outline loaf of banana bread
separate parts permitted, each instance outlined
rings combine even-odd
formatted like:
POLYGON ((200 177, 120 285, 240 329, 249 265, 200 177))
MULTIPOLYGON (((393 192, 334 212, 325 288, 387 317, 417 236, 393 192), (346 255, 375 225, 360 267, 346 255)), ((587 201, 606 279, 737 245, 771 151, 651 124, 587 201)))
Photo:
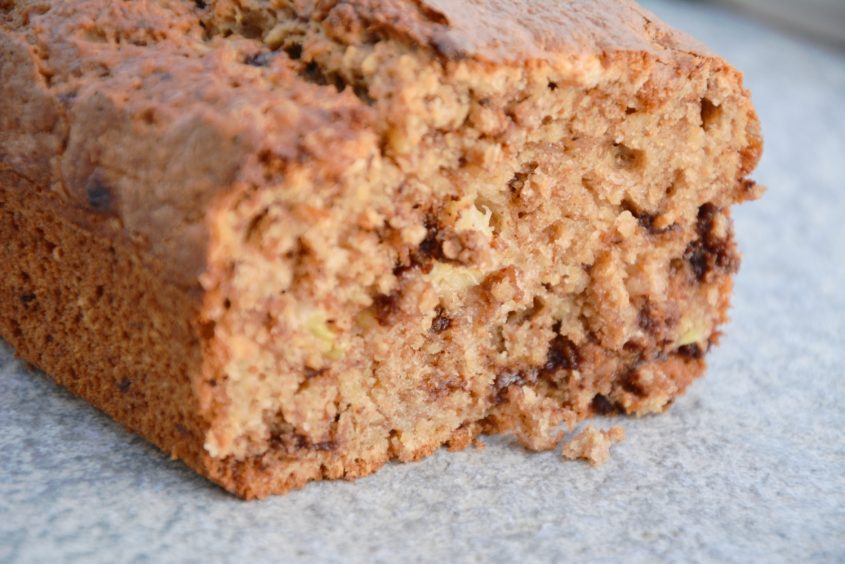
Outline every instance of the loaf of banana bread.
POLYGON ((320 478, 353 478, 371 473, 390 460, 415 461, 444 445, 462 449, 481 433, 511 432, 527 449, 553 449, 563 428, 595 414, 643 414, 664 411, 704 369, 704 355, 720 334, 738 261, 729 206, 760 195, 748 178, 762 151, 758 122, 737 70, 628 0, 0 0, 0 333, 23 357, 78 395, 223 487, 245 499, 280 493, 320 478))

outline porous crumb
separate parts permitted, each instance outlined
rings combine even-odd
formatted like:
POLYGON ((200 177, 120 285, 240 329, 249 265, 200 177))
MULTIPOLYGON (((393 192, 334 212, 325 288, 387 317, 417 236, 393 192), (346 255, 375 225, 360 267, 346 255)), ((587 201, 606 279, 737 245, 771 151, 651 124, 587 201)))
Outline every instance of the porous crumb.
POLYGON ((580 459, 588 462, 594 466, 599 466, 605 463, 610 455, 610 448, 614 443, 621 442, 625 436, 624 429, 618 426, 614 426, 607 430, 598 430, 588 425, 573 438, 565 444, 562 453, 564 458, 572 460, 580 459))

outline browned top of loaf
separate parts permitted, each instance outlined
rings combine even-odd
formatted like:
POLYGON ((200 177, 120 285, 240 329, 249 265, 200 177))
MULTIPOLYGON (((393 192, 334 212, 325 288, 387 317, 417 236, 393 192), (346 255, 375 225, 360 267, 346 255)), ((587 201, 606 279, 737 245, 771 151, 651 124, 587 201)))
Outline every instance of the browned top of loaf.
POLYGON ((553 60, 562 56, 599 54, 618 51, 640 51, 659 56, 673 50, 703 55, 709 54, 706 48, 692 38, 670 27, 632 0, 331 0, 318 3, 317 13, 327 13, 332 7, 342 7, 342 11, 353 12, 372 26, 407 37, 420 44, 429 45, 443 55, 452 58, 470 57, 495 62, 515 62, 531 60, 553 60))
POLYGON ((10 9, 0 9, 0 119, 0 168, 8 169, 37 186, 48 189, 56 210, 88 229, 127 236, 154 252, 173 281, 193 286, 204 267, 208 234, 204 216, 218 198, 264 181, 258 162, 265 153, 288 162, 321 162, 319 171, 326 176, 339 172, 376 142, 367 138, 371 111, 349 93, 343 95, 300 79, 282 56, 264 69, 243 62, 263 48, 253 40, 241 38, 205 40, 194 2, 185 0, 83 0, 48 4, 31 0, 16 0, 10 9))
MULTIPOLYGON (((246 64, 247 57, 263 49, 260 41, 237 37, 208 39, 199 21, 207 9, 231 0, 208 0, 202 4, 187 0, 84 0, 48 3, 32 0, 0 1, 0 166, 50 190, 57 209, 89 227, 124 234, 149 247, 178 281, 192 286, 203 269, 208 235, 204 215, 220 195, 261 183, 260 156, 268 153, 289 162, 317 162, 324 173, 377 149, 371 109, 346 92, 307 83, 279 56, 265 69, 246 64)), ((397 36, 449 58, 473 58, 499 63, 572 61, 583 55, 594 59, 621 52, 645 53, 671 62, 691 59, 688 52, 705 53, 690 39, 674 31, 629 0, 326 0, 294 3, 311 18, 345 17, 364 22, 375 33, 397 36)))

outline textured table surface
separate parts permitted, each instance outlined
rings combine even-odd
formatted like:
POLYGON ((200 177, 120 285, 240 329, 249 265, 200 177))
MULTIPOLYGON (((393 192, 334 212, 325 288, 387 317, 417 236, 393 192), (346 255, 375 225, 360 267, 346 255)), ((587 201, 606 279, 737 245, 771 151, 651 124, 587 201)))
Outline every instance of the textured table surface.
POLYGON ((764 125, 767 152, 756 178, 770 188, 763 200, 742 207, 736 215, 738 237, 746 257, 737 283, 733 320, 721 345, 711 356, 710 372, 664 416, 622 421, 628 436, 602 468, 561 460, 559 453, 528 454, 506 438, 487 439, 487 449, 439 454, 417 464, 389 465, 376 475, 353 483, 320 483, 283 497, 247 504, 230 497, 14 359, 13 352, 0 342, 0 561, 183 561, 317 559, 327 561, 630 561, 845 561, 845 94, 845 54, 818 48, 703 5, 652 1, 647 4, 671 22, 696 35, 745 71, 764 125))

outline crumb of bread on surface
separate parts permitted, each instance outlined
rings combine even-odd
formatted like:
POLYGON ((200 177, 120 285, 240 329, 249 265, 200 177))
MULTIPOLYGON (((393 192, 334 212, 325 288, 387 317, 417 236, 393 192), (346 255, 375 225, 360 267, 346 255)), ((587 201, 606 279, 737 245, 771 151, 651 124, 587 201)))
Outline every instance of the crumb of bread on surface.
POLYGON ((611 445, 624 440, 625 436, 624 430, 617 425, 607 430, 598 430, 591 426, 587 426, 564 446, 562 454, 564 458, 572 460, 582 459, 594 466, 599 466, 605 463, 609 458, 611 445))

